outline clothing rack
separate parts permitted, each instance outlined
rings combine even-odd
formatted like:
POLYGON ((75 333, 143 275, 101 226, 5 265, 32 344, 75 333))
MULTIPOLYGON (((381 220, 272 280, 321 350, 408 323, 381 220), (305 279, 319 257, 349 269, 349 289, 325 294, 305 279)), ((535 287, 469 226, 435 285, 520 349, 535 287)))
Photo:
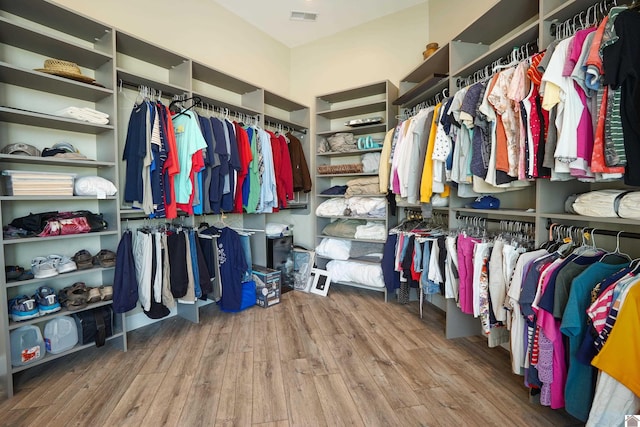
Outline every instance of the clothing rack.
POLYGON ((307 130, 302 128, 298 128, 289 126, 288 124, 286 125, 282 123, 272 122, 268 120, 265 119, 265 127, 269 127, 278 132, 284 132, 285 130, 288 132, 296 131, 302 133, 306 135, 307 134, 307 130))
POLYGON ((181 95, 179 95, 170 93, 155 89, 155 88, 138 83, 130 82, 122 79, 118 79, 119 92, 122 92, 123 87, 127 87, 138 90, 141 94, 146 91, 148 97, 153 98, 158 100, 164 95, 168 97, 177 97, 181 95))
POLYGON ((557 21, 552 22, 550 29, 550 34, 558 40, 569 37, 577 31, 597 24, 602 21, 612 7, 618 6, 617 0, 602 0, 598 2, 577 14, 574 17, 558 23, 557 21))
POLYGON ((525 60, 538 51, 538 40, 526 43, 518 47, 514 47, 512 51, 508 54, 495 60, 495 61, 465 78, 459 77, 456 81, 456 86, 459 88, 465 87, 488 79, 501 69, 525 60))
POLYGON ((469 221, 478 220, 482 223, 486 224, 487 222, 492 223, 500 223, 504 224, 509 223, 513 223, 526 225, 535 226, 535 223, 531 222, 524 221, 518 220, 509 220, 493 218, 484 218, 475 216, 463 215, 458 215, 455 219, 462 221, 469 221))
POLYGON ((548 220, 546 228, 551 231, 557 227, 565 227, 566 230, 575 230, 581 233, 588 233, 601 235, 606 236, 610 236, 619 238, 640 239, 640 233, 621 231, 611 230, 591 227, 569 226, 570 225, 556 223, 550 220, 548 220))

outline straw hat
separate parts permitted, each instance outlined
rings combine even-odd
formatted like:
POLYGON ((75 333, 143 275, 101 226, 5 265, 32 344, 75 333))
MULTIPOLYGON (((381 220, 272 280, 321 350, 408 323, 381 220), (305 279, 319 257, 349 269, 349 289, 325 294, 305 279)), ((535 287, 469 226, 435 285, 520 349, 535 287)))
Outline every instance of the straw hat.
POLYGON ((55 59, 48 59, 44 61, 44 68, 34 70, 63 77, 87 83, 93 83, 96 79, 82 75, 81 71, 77 64, 71 62, 55 59))

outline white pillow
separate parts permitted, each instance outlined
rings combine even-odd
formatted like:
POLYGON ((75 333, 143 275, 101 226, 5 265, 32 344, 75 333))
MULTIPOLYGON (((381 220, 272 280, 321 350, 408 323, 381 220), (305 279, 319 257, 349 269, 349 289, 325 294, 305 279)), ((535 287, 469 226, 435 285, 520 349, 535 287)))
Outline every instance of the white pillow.
POLYGON ((113 183, 108 180, 101 177, 92 176, 76 178, 74 186, 74 193, 78 196, 112 196, 117 193, 117 189, 113 183))
POLYGON ((351 247, 351 241, 347 240, 334 239, 328 238, 323 238, 319 245, 316 248, 316 254, 319 256, 328 258, 341 260, 345 260, 349 259, 351 247))

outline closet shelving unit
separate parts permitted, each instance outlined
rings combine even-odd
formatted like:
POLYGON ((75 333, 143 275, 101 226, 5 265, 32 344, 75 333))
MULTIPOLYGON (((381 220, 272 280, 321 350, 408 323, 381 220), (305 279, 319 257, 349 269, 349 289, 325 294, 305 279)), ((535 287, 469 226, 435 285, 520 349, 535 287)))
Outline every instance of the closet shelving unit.
MULTIPOLYGON (((92 161, 0 154, 0 170, 28 170, 75 173, 79 176, 100 176, 118 184, 116 123, 114 29, 46 1, 28 0, 18 2, 2 0, 0 4, 0 42, 2 49, 0 56, 0 131, 5 145, 18 142, 28 142, 42 150, 60 141, 70 142, 92 161), (79 64, 84 74, 95 78, 101 87, 35 71, 48 58, 68 60, 79 64), (55 111, 71 105, 94 108, 110 115, 110 124, 97 125, 52 115, 55 111)), ((12 196, 0 195, 0 222, 5 226, 15 218, 31 213, 55 210, 64 211, 85 209, 102 214, 109 225, 106 231, 87 234, 13 239, 0 236, 0 267, 19 265, 28 269, 34 257, 55 254, 71 256, 83 248, 94 254, 103 249, 116 250, 120 232, 118 197, 36 196, 12 196)), ((58 290, 80 280, 90 286, 112 285, 114 268, 93 268, 58 275, 50 278, 10 282, 2 274, 0 300, 0 394, 13 396, 14 374, 94 345, 80 345, 60 354, 46 354, 44 358, 29 365, 14 367, 11 363, 10 332, 24 325, 36 325, 42 329, 48 320, 70 313, 66 310, 22 322, 14 322, 9 318, 8 299, 20 295, 33 295, 39 286, 46 285, 58 290)), ((115 314, 114 319, 114 335, 108 339, 125 351, 127 346, 124 315, 115 314)), ((83 310, 111 304, 111 302, 98 302, 83 310)))
MULTIPOLYGON (((383 81, 316 97, 316 147, 321 139, 339 132, 346 132, 353 133, 356 138, 363 136, 371 136, 375 139, 382 140, 388 130, 394 127, 396 123, 396 108, 392 103, 397 97, 397 88, 388 81, 383 81), (353 118, 382 117, 382 122, 358 127, 349 127, 344 124, 353 118)), ((316 206, 331 197, 342 197, 321 195, 320 192, 335 185, 344 185, 351 179, 370 176, 377 176, 377 173, 355 173, 315 174, 315 184, 316 206)), ((361 155, 370 152, 380 152, 381 148, 357 150, 338 153, 317 153, 315 166, 359 163, 361 155)), ((318 244, 325 236, 321 234, 322 229, 331 222, 341 218, 356 219, 384 222, 386 229, 392 227, 391 218, 387 208, 387 215, 382 218, 362 218, 351 216, 316 216, 316 240, 318 244)), ((384 292, 386 302, 386 289, 376 288, 357 283, 343 283, 347 285, 384 292)), ((318 257, 318 266, 322 269, 331 259, 318 257)), ((384 241, 341 238, 347 240, 376 243, 384 243, 384 241)), ((386 197, 382 194, 362 195, 369 197, 386 197)), ((356 260, 363 263, 370 263, 371 261, 356 260)))

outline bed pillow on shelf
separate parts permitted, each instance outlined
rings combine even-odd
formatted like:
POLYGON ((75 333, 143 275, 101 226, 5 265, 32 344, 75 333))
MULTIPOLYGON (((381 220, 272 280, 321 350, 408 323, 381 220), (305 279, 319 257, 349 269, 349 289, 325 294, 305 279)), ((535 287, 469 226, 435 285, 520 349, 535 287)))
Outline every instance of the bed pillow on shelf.
POLYGON ((340 216, 345 215, 345 211, 348 206, 347 201, 343 198, 331 198, 321 203, 316 209, 316 216, 340 216))
POLYGON ((333 282, 350 282, 378 288, 384 288, 385 286, 381 265, 360 263, 355 261, 333 260, 326 264, 326 269, 330 274, 333 282))
POLYGON ((323 238, 319 245, 316 248, 316 254, 321 257, 334 259, 341 260, 345 260, 349 259, 350 255, 351 245, 351 241, 327 238, 323 238))
POLYGON ((378 173, 381 156, 381 153, 366 153, 361 156, 361 162, 363 165, 363 173, 378 173))

